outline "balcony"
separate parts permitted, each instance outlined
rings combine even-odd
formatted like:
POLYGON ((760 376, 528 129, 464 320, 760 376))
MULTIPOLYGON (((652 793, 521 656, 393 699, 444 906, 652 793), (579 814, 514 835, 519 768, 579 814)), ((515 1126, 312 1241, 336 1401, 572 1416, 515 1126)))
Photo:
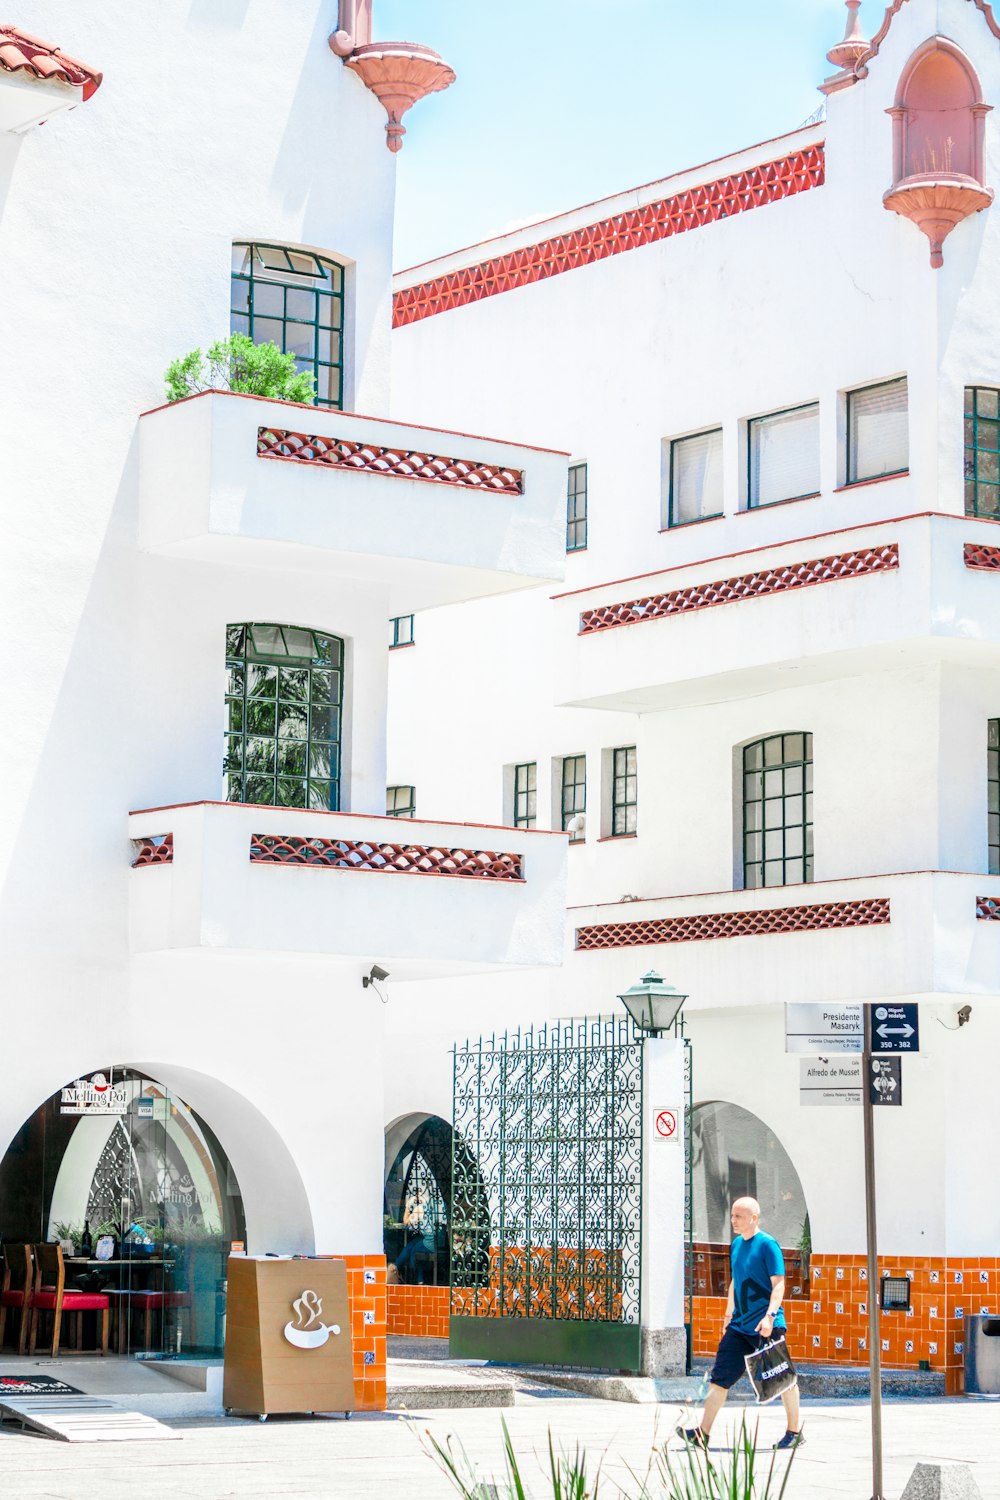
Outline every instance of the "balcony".
POLYGON ((763 692, 915 660, 978 653, 977 661, 1000 663, 1000 578, 1000 552, 993 523, 940 515, 918 515, 872 523, 804 539, 785 541, 556 596, 562 616, 557 664, 560 704, 641 712, 712 702, 727 692, 763 692))
POLYGON ((258 567, 303 568, 370 582, 389 590, 388 611, 408 612, 562 579, 565 560, 566 454, 313 407, 211 391, 147 413, 140 420, 140 547, 151 553, 258 567))
POLYGON ((583 1006, 615 992, 623 971, 638 973, 652 962, 651 948, 673 984, 690 993, 692 1009, 729 1008, 789 1001, 832 1002, 891 1000, 907 996, 954 998, 1000 993, 1000 878, 977 874, 924 871, 745 891, 728 891, 570 909, 570 941, 573 984, 583 1006))
POLYGON ((560 964, 564 953, 566 842, 564 835, 511 829, 207 802, 139 811, 128 816, 133 852, 130 897, 131 948, 135 954, 197 951, 320 955, 358 965, 366 972, 373 960, 384 964, 396 980, 492 972, 506 968, 560 964))

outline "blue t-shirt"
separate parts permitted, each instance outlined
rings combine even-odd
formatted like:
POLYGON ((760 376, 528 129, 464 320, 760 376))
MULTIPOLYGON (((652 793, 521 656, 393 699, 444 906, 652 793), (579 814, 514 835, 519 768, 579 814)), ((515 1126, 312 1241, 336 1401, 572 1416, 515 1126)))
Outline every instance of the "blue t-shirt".
MULTIPOLYGON (((753 1337, 757 1325, 767 1312, 772 1292, 772 1277, 786 1275, 780 1246, 775 1239, 762 1231, 758 1231, 749 1241, 740 1236, 733 1241, 731 1248, 731 1264, 734 1295, 734 1314, 730 1325, 740 1332, 753 1337)), ((783 1312, 780 1308, 774 1319, 774 1329, 783 1331, 787 1328, 783 1312)))

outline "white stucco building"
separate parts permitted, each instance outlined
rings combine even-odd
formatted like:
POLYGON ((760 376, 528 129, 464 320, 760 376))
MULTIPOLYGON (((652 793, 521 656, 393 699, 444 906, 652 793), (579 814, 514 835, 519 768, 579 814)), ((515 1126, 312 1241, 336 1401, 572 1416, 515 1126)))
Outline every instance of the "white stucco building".
MULTIPOLYGON (((3 610, 11 674, 4 727, 3 968, 0 1235, 5 1241, 119 1233, 139 1218, 155 1242, 244 1242, 250 1250, 351 1255, 359 1402, 378 1405, 385 1358, 383 1175, 386 1025, 377 976, 385 970, 398 1005, 405 983, 557 964, 561 958, 567 840, 540 830, 524 837, 459 819, 399 826, 385 817, 385 731, 390 622, 413 611, 562 579, 565 454, 410 423, 389 411, 392 213, 401 110, 454 77, 428 48, 371 42, 371 0, 294 0, 283 6, 277 46, 273 4, 160 6, 140 21, 50 0, 25 0, 0 36, 0 268, 5 310, 0 395, 6 457, 2 501, 3 610), (289 406, 244 395, 206 394, 165 407, 163 374, 171 361, 232 331, 278 342, 317 383, 316 406, 289 406)), ((216 1280, 210 1313, 155 1333, 172 1348, 218 1345, 216 1280)))
POLYGON ((881 1245, 887 1267, 913 1275, 912 1312, 884 1319, 885 1363, 927 1366, 959 1385, 963 1313, 999 1309, 1000 1205, 989 1170, 1000 1131, 1000 1100, 993 1079, 1000 1042, 1000 785, 996 754, 1000 701, 999 220, 991 201, 1000 170, 1000 18, 984 0, 893 0, 875 36, 863 36, 850 0, 846 38, 833 49, 823 115, 782 137, 404 272, 395 278, 394 405, 412 419, 503 431, 570 451, 565 586, 417 614, 414 649, 394 654, 390 679, 390 784, 414 789, 417 813, 570 830, 569 900, 562 970, 424 986, 389 1048, 390 1089, 400 1108, 448 1113, 450 1039, 539 1017, 603 1011, 650 966, 691 997, 685 1011, 694 1049, 696 1292, 696 1348, 708 1349, 721 1314, 708 1245, 726 1239, 726 1195, 756 1190, 769 1226, 794 1250, 809 1216, 813 1280, 789 1318, 799 1354, 829 1361, 866 1358, 861 1109, 801 1105, 799 1058, 785 1053, 784 1002, 919 1001, 920 1054, 903 1060, 903 1107, 877 1116, 881 1245))

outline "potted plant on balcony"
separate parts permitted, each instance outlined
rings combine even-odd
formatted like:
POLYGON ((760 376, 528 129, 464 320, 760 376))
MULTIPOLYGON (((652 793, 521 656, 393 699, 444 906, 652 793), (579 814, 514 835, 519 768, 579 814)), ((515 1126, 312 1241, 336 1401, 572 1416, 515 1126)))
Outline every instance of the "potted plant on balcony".
POLYGON ((245 334, 236 333, 209 346, 207 356, 198 348, 173 361, 167 369, 165 377, 168 402, 172 403, 206 391, 230 391, 276 400, 310 403, 314 400, 315 388, 313 376, 297 369, 294 355, 282 352, 273 342, 256 343, 245 334))

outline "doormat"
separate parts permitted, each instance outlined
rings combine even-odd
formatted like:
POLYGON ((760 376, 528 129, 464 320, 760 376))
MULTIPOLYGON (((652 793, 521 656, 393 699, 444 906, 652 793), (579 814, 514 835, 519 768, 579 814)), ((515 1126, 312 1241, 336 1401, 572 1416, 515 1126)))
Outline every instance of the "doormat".
POLYGON ((78 1389, 56 1378, 43 1376, 22 1377, 22 1376, 0 1374, 0 1399, 4 1396, 59 1395, 76 1395, 83 1394, 78 1389))

